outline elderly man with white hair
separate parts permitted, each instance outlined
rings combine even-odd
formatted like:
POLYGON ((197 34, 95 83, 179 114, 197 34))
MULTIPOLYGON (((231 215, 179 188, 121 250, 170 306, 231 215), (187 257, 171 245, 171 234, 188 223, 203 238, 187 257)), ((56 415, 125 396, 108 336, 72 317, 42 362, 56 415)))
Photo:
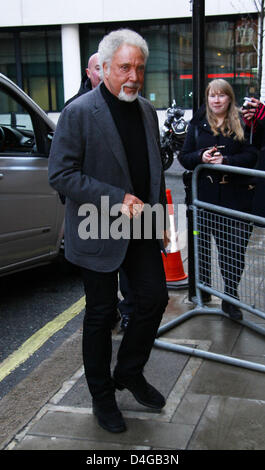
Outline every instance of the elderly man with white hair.
POLYGON ((161 252, 164 248, 167 240, 165 231, 155 230, 153 218, 148 219, 152 227, 147 238, 143 229, 134 236, 133 224, 143 218, 146 207, 159 205, 166 211, 165 185, 160 153, 158 120, 154 107, 138 94, 143 86, 146 61, 148 57, 148 47, 146 41, 134 31, 124 29, 109 33, 100 43, 98 49, 102 83, 92 91, 78 98, 65 108, 60 116, 50 152, 49 173, 50 184, 66 197, 65 236, 65 255, 67 259, 81 268, 86 296, 86 308, 83 330, 83 356, 86 379, 93 401, 93 411, 101 427, 111 432, 121 432, 126 430, 126 425, 115 398, 115 390, 128 389, 139 403, 159 411, 165 404, 165 398, 144 378, 143 369, 148 360, 162 316, 168 303, 168 296, 161 252), (134 296, 135 308, 118 350, 116 365, 112 376, 110 368, 112 349, 111 324, 117 304, 118 271, 122 267, 127 276, 134 296), (117 233, 113 228, 126 219, 128 226, 127 235, 117 233), (91 233, 81 231, 86 225, 94 227, 91 233), (106 220, 112 225, 106 228, 106 220), (90 216, 95 208, 94 218, 90 216))

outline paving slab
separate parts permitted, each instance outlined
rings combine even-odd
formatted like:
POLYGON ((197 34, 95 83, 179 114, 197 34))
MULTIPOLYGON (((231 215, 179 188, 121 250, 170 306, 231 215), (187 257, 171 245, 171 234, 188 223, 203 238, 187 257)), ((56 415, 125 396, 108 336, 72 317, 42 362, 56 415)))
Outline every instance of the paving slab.
POLYGON ((136 446, 129 444, 121 444, 114 442, 105 442, 104 437, 100 442, 92 441, 85 439, 76 439, 63 437, 63 438, 55 436, 39 436, 29 435, 24 438, 23 442, 16 447, 16 450, 24 450, 52 451, 56 450, 69 451, 73 450, 88 451, 92 451, 96 450, 101 451, 110 450, 118 452, 126 450, 148 450, 151 448, 147 446, 136 446))
MULTIPOLYGON (((194 429, 193 425, 182 424, 167 422, 159 422, 159 426, 156 420, 149 419, 125 418, 128 428, 126 432, 117 434, 108 433, 98 426, 96 418, 92 415, 86 415, 82 413, 71 413, 63 411, 59 412, 47 412, 30 431, 31 436, 38 436, 40 440, 44 437, 50 437, 63 439, 67 438, 72 440, 72 449, 79 449, 79 440, 99 442, 104 442, 109 450, 108 444, 119 443, 120 445, 143 446, 151 448, 156 447, 167 449, 185 449, 194 429)), ((16 448, 24 450, 24 441, 16 448)), ((28 445, 28 440, 25 445, 28 445)))
MULTIPOLYGON (((243 368, 215 362, 213 361, 204 361, 200 369, 200 373, 195 376, 188 391, 196 394, 215 395, 220 396, 244 398, 263 400, 265 399, 265 374, 263 373, 243 368)), ((259 357, 251 357, 252 361, 260 362, 264 364, 265 360, 259 357)))
POLYGON ((265 450, 265 415, 264 411, 265 407, 265 401, 257 400, 251 400, 227 397, 212 397, 209 401, 203 417, 198 426, 192 438, 188 448, 192 450, 265 450))
MULTIPOLYGON (((157 387, 164 396, 167 397, 177 381, 189 359, 188 355, 177 354, 173 352, 160 350, 154 348, 152 351, 144 372, 146 379, 156 387, 157 387)), ((87 384, 84 375, 82 375, 73 386, 58 403, 59 405, 64 406, 90 407, 92 402, 91 397, 88 391, 87 384)), ((116 395, 120 408, 124 410, 142 411, 143 407, 135 401, 132 395, 127 389, 123 391, 117 391, 116 395)), ((121 341, 121 337, 116 337, 113 341, 112 367, 113 369, 116 359, 117 351, 121 341)), ((146 407, 144 411, 148 411, 146 407)))

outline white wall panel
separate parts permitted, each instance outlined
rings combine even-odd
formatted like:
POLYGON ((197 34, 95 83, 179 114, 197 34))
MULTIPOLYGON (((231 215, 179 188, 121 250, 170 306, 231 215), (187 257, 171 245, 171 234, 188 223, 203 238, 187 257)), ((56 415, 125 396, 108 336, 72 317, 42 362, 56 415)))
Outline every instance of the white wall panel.
POLYGON ((22 23, 22 0, 10 0, 8 1, 0 0, 1 11, 0 20, 0 27, 10 26, 21 25, 22 23))
POLYGON ((21 0, 23 5, 23 22, 25 25, 42 24, 63 24, 87 22, 94 22, 101 21, 103 16, 103 0, 92 1, 88 0, 21 0))
POLYGON ((81 76, 81 63, 80 54, 79 31, 79 25, 68 25, 62 25, 62 46, 63 68, 64 92, 64 97, 65 101, 66 101, 78 92, 80 86, 81 76))
POLYGON ((183 17, 191 16, 190 5, 189 0, 134 0, 130 2, 119 0, 112 1, 108 0, 104 0, 104 21, 118 21, 151 19, 183 17))
MULTIPOLYGON (((88 23, 91 22, 118 21, 167 18, 175 18, 191 16, 190 4, 190 0, 134 0, 129 2, 121 0, 32 0, 0 0, 1 6, 0 26, 20 26, 25 25, 29 26, 36 25, 88 23)), ((231 14, 255 11, 254 0, 206 0, 206 14, 210 15, 231 14)))

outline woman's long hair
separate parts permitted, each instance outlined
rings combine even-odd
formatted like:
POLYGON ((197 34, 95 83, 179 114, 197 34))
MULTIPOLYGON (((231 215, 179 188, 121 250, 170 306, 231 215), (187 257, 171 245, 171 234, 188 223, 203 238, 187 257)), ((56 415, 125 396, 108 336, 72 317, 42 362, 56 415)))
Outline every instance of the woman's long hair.
POLYGON ((232 87, 226 80, 222 79, 216 79, 211 81, 208 85, 206 89, 206 116, 212 131, 214 135, 218 135, 221 132, 225 136, 229 137, 233 135, 235 140, 239 140, 240 141, 244 140, 244 131, 240 120, 239 111, 236 105, 234 92, 232 87), (230 97, 230 103, 227 112, 221 127, 218 128, 217 124, 217 120, 214 114, 209 107, 208 102, 208 98, 210 91, 214 91, 216 93, 222 93, 230 97))

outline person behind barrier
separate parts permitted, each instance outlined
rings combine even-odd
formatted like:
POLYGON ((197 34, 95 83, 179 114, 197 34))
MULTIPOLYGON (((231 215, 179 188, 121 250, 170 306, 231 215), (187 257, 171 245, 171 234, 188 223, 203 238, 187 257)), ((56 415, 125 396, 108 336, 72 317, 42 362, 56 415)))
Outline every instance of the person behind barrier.
MULTIPOLYGON (((229 173, 225 175, 225 165, 254 168, 257 158, 257 150, 245 139, 244 132, 240 119, 239 111, 236 106, 234 93, 230 84, 222 79, 217 79, 210 82, 206 88, 205 103, 192 118, 182 150, 179 156, 180 163, 188 170, 194 170, 197 165, 204 164, 220 164, 224 166, 224 172, 205 170, 200 172, 198 186, 200 200, 244 212, 251 212, 253 194, 248 177, 229 173)), ((210 243, 211 233, 214 235, 219 255, 219 263, 224 283, 224 293, 238 299, 238 287, 244 267, 245 253, 252 228, 250 224, 244 224, 245 230, 244 236, 241 236, 242 221, 232 218, 221 226, 220 221, 217 216, 214 224, 211 219, 216 218, 212 215, 207 219, 206 212, 202 211, 202 232, 199 239, 199 248, 201 256, 200 273, 206 284, 211 285, 210 276, 210 243)), ((238 320, 242 319, 242 312, 238 307, 223 299, 222 304, 222 310, 232 318, 238 320)))
MULTIPOLYGON (((245 123, 248 132, 253 139, 253 143, 259 150, 258 163, 257 161, 256 169, 260 170, 265 171, 265 105, 259 100, 253 97, 249 101, 246 108, 241 108, 242 116, 245 123)), ((255 188, 253 202, 253 214, 263 217, 265 217, 265 180, 259 177, 255 179, 255 188)))
POLYGON ((92 397, 93 409, 100 426, 111 432, 121 432, 127 429, 115 398, 115 389, 127 388, 141 405, 160 410, 165 404, 165 397, 145 380, 143 370, 152 349, 159 325, 168 302, 167 288, 161 253, 165 249, 163 237, 142 238, 117 237, 111 226, 106 237, 106 225, 100 237, 102 226, 110 219, 114 228, 117 221, 127 222, 127 226, 144 213, 144 205, 159 205, 166 212, 166 201, 165 184, 160 153, 158 118, 154 107, 137 93, 143 86, 146 61, 148 57, 148 47, 146 41, 136 32, 126 29, 110 32, 101 40, 98 51, 103 82, 92 91, 81 96, 65 107, 60 116, 52 143, 49 161, 49 179, 51 186, 66 195, 65 235, 65 253, 68 260, 81 267, 86 297, 86 309, 83 328, 83 356, 86 380, 92 397), (110 367, 112 351, 111 323, 117 304, 118 271, 121 265, 125 271, 134 295, 135 308, 118 350, 116 366, 112 377, 110 367), (87 205, 97 212, 91 222, 99 236, 87 237, 85 229, 87 205))

